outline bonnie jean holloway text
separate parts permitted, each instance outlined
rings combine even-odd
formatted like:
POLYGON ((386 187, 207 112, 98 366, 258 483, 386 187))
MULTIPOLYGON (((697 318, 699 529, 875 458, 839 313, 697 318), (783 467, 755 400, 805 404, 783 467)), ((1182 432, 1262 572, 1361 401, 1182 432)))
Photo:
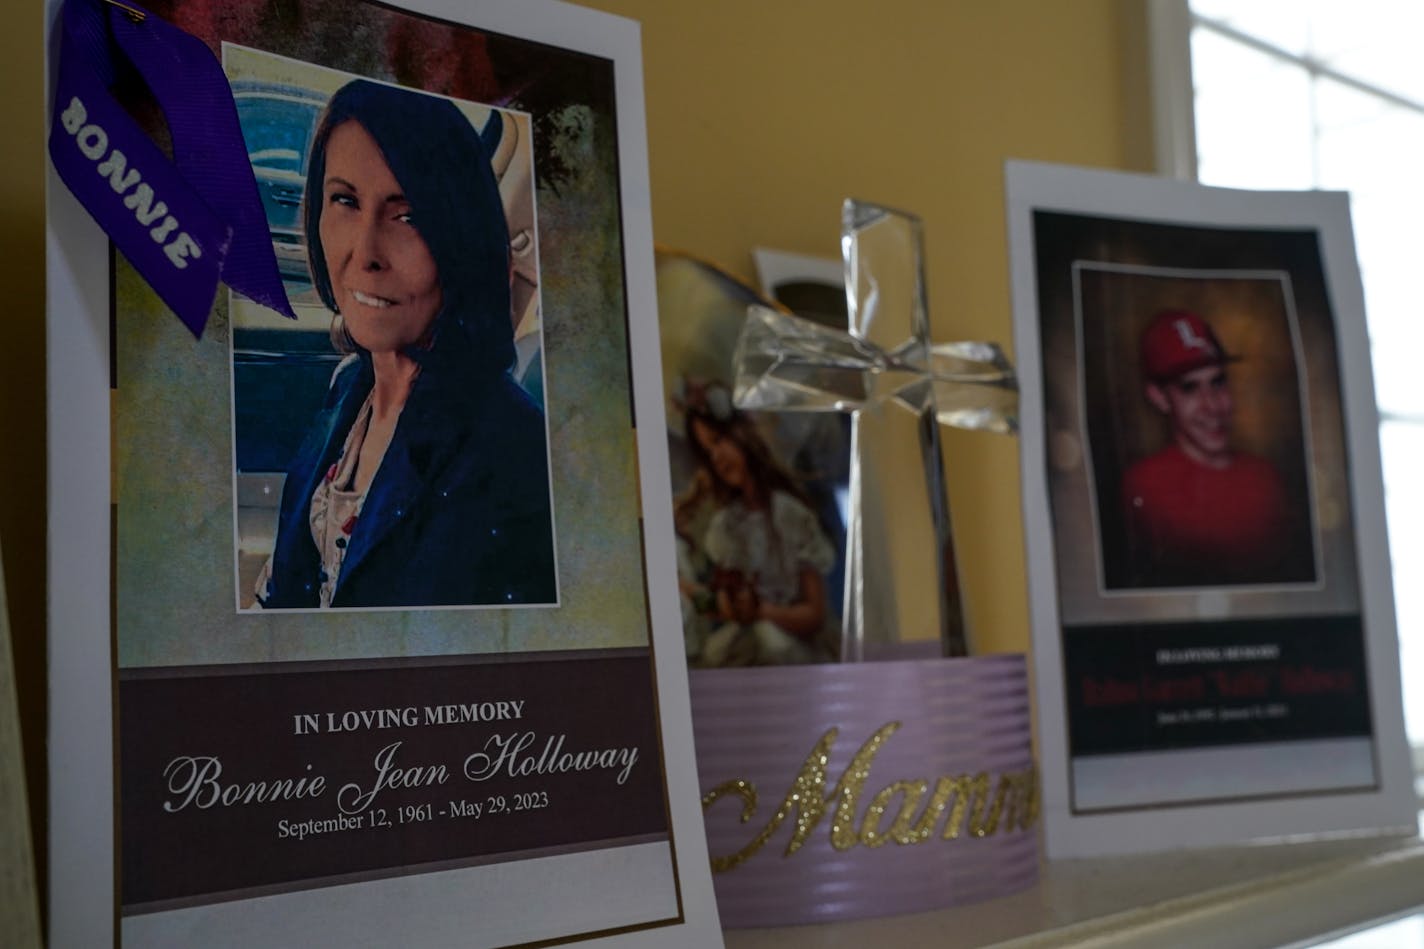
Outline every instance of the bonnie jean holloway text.
MULTIPOLYGON (((519 777, 583 771, 616 770, 616 784, 625 784, 639 756, 637 746, 565 751, 566 735, 545 736, 541 746, 533 731, 491 735, 480 750, 466 756, 461 767, 467 780, 481 782, 500 777, 519 777)), ((171 759, 163 771, 168 798, 162 804, 164 811, 175 814, 190 807, 200 810, 323 797, 329 785, 324 775, 313 773, 309 764, 301 776, 251 781, 224 781, 224 767, 217 756, 181 756, 171 759)), ((445 764, 404 765, 396 760, 403 742, 395 741, 382 748, 373 758, 374 778, 368 785, 354 780, 345 784, 335 793, 340 812, 349 815, 365 812, 384 791, 444 786, 451 778, 445 764)))

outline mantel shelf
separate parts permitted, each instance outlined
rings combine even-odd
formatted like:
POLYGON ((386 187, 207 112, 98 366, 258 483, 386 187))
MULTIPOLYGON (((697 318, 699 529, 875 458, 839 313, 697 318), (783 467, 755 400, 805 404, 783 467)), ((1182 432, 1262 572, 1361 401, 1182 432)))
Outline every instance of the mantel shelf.
POLYGON ((1027 949, 1052 946, 1113 949, 1203 946, 1221 949, 1296 945, 1424 907, 1424 842, 1417 836, 1388 836, 1271 844, 1126 857, 1058 861, 1045 865, 1039 884, 1021 893, 974 905, 921 914, 792 928, 728 931, 728 949, 799 949, 803 947, 838 949, 871 945, 1027 949))

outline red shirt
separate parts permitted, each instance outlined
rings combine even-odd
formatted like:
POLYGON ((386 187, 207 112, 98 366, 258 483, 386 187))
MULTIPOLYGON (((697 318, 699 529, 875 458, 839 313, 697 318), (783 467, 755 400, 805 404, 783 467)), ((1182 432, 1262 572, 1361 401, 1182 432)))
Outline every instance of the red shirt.
POLYGON ((1132 465, 1122 481, 1122 501, 1130 537, 1131 555, 1150 580, 1166 585, 1265 582, 1280 579, 1291 532, 1291 517, 1281 479, 1272 464, 1252 455, 1235 454, 1227 465, 1219 469, 1198 463, 1175 444, 1132 465))

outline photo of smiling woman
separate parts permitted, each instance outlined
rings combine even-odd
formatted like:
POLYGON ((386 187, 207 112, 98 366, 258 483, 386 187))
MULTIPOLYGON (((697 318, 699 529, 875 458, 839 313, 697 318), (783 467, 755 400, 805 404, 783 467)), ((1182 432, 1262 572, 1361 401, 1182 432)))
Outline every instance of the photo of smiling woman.
POLYGON ((449 100, 360 79, 343 86, 331 99, 312 139, 302 215, 313 285, 332 317, 332 342, 346 355, 333 375, 322 407, 288 468, 280 502, 275 547, 255 586, 258 606, 285 609, 553 604, 557 599, 546 431, 542 410, 510 375, 514 362, 509 231, 488 149, 467 117, 449 100))

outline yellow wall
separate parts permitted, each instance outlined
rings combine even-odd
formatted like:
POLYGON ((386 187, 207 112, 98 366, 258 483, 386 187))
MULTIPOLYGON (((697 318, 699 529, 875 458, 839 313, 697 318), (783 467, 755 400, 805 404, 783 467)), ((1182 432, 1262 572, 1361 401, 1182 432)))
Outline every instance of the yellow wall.
MULTIPOLYGON (((1140 0, 876 0, 716 0, 590 0, 586 5, 642 20, 655 235, 660 243, 694 252, 750 279, 749 249, 757 245, 835 256, 840 203, 848 195, 913 210, 926 220, 931 313, 939 335, 1011 341, 1001 162, 1012 157, 1141 170, 1150 166, 1140 0)), ((0 521, 33 808, 42 811, 44 708, 43 204, 42 12, 39 3, 15 4, 0 40, 6 93, 0 100, 4 147, 0 199, 4 219, 0 279, 7 299, 0 369, 0 521)), ((1028 644, 1016 443, 993 435, 947 434, 951 495, 972 623, 987 648, 1022 649, 1028 644)))
MULTIPOLYGON (((1133 0, 944 0, 821 0, 815 3, 757 0, 694 3, 663 0, 585 0, 586 5, 642 21, 655 238, 662 245, 692 251, 752 281, 751 247, 760 246, 838 257, 840 201, 848 195, 912 211, 925 220, 929 309, 938 338, 990 338, 1012 347, 1002 164, 1008 157, 1148 171, 1151 160, 1143 13, 1133 0)), ((981 650, 1024 650, 1028 636, 1017 443, 987 434, 946 432, 946 462, 960 564, 973 632, 981 650)))

